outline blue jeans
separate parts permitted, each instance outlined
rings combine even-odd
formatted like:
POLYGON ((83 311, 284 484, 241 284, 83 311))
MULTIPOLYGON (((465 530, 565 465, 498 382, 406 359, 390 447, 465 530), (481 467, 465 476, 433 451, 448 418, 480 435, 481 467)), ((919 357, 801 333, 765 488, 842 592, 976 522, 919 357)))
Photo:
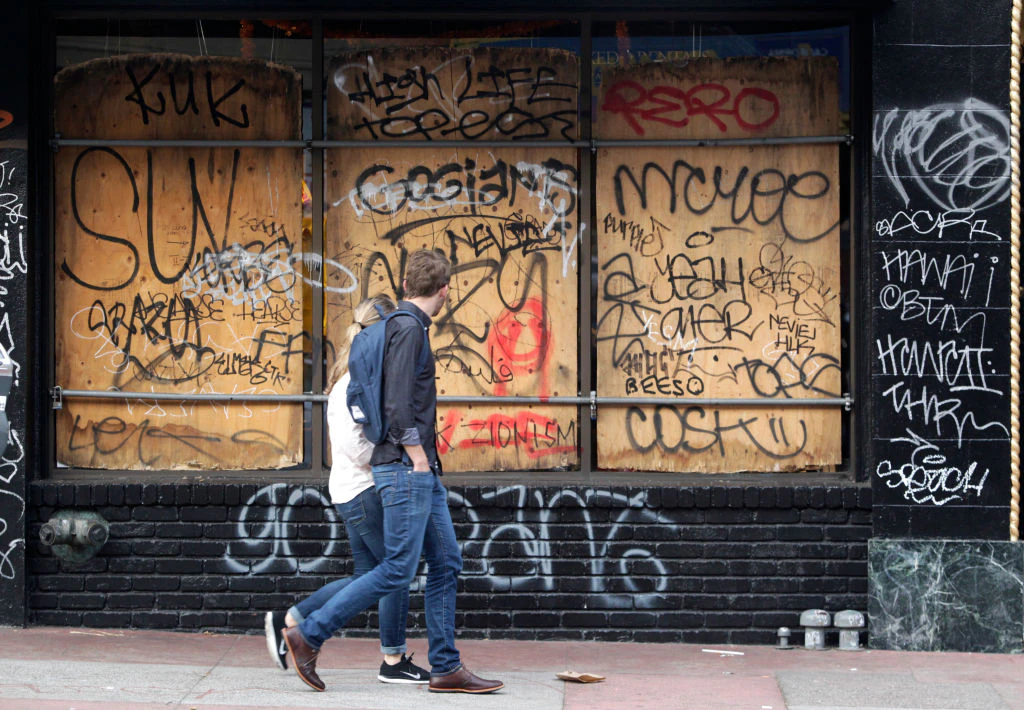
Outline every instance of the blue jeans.
MULTIPOLYGON (((345 525, 355 565, 353 575, 327 584, 288 610, 292 617, 299 624, 309 615, 320 608, 355 579, 371 571, 386 556, 383 529, 384 514, 380 499, 375 489, 371 488, 364 491, 350 501, 335 506, 345 525)), ((406 650, 406 627, 409 603, 408 585, 404 590, 396 591, 381 598, 378 603, 381 650, 383 654, 404 654, 406 650)))
POLYGON ((437 476, 429 472, 413 472, 410 466, 401 463, 373 467, 375 483, 384 511, 385 557, 373 570, 355 579, 305 618, 298 628, 311 648, 317 649, 352 618, 384 596, 408 587, 415 576, 421 554, 425 555, 428 567, 425 595, 425 611, 429 649, 428 655, 433 675, 446 675, 459 669, 461 661, 454 643, 455 605, 457 576, 463 564, 447 504, 447 492, 437 476))

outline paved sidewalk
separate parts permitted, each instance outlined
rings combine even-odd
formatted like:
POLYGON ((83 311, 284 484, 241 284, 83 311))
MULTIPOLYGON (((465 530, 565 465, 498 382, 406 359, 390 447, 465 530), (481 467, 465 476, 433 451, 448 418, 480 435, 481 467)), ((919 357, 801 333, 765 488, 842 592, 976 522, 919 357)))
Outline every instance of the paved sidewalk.
MULTIPOLYGON (((368 710, 429 710, 433 708, 485 708, 489 710, 619 709, 640 710, 832 710, 837 709, 1024 710, 1024 655, 824 650, 777 650, 769 646, 713 646, 579 642, 531 642, 464 640, 458 643, 467 665, 482 676, 503 679, 506 688, 490 696, 429 694, 422 686, 391 686, 375 680, 380 658, 376 639, 333 639, 325 646, 318 668, 328 690, 320 694, 307 688, 292 671, 280 671, 270 662, 262 635, 225 635, 42 627, 29 629, 0 628, 0 707, 5 710, 194 708, 198 710, 223 710, 243 708, 356 708, 368 710), (602 683, 582 684, 559 681, 554 675, 566 669, 608 676, 602 683)), ((410 648, 425 666, 426 640, 411 639, 410 648)))

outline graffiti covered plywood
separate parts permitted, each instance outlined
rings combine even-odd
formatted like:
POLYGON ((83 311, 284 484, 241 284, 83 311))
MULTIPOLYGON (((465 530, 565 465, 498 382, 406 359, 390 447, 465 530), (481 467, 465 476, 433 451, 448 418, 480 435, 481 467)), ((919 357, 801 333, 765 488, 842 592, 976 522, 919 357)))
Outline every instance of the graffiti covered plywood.
MULTIPOLYGON (((444 49, 336 59, 330 102, 332 139, 366 138, 367 124, 350 119, 368 110, 364 94, 339 90, 356 79, 337 80, 342 70, 366 78, 369 66, 380 77, 411 76, 431 66, 431 91, 418 96, 413 108, 418 114, 443 115, 460 126, 486 109, 499 127, 479 134, 482 140, 509 140, 509 147, 428 147, 431 137, 473 139, 478 135, 458 128, 458 135, 414 133, 424 146, 336 149, 328 152, 327 247, 328 330, 332 342, 338 342, 351 320, 351 308, 363 298, 381 292, 399 294, 407 253, 420 248, 440 248, 453 260, 453 273, 449 300, 430 333, 438 368, 439 396, 574 396, 577 392, 577 322, 578 168, 574 149, 516 148, 514 140, 551 127, 549 113, 529 121, 522 118, 531 105, 544 91, 559 97, 563 80, 548 79, 552 52, 494 51, 454 54, 444 49), (523 79, 504 88, 516 97, 486 96, 483 87, 467 88, 459 82, 482 81, 486 76, 493 92, 500 77, 523 79), (529 89, 524 77, 535 77, 529 89)), ((555 469, 578 464, 578 407, 561 405, 504 405, 462 402, 438 405, 438 445, 448 471, 555 469)), ((374 135, 385 142, 391 135, 375 122, 374 135)), ((575 119, 575 92, 564 110, 575 119)), ((382 106, 378 115, 402 116, 403 106, 390 113, 382 106)), ((575 82, 575 62, 565 82, 575 82)), ((380 93, 382 80, 369 82, 380 93)))
MULTIPOLYGON (((841 457, 841 420, 838 408, 653 404, 659 398, 736 398, 764 400, 841 397, 838 148, 819 145, 601 149, 597 157, 598 269, 598 396, 651 398, 652 405, 599 408, 598 465, 608 468, 714 472, 796 470, 833 467, 841 457)), ((787 116, 785 106, 806 106, 800 99, 823 81, 803 61, 792 61, 791 82, 777 80, 763 90, 779 107, 778 121, 789 125, 793 135, 832 131, 838 116, 838 102, 828 115, 787 116)), ((696 62, 711 69, 709 78, 662 68, 657 91, 666 96, 685 96, 693 84, 729 84, 717 62, 696 62), (678 75, 686 80, 665 84, 678 75)), ((760 87, 760 62, 734 62, 726 62, 733 84, 751 89, 760 87)), ((629 80, 650 96, 655 92, 643 82, 651 69, 641 66, 636 79, 619 73, 610 88, 629 80)), ((600 118, 605 126, 631 118, 617 114, 600 118)), ((724 137, 734 137, 745 128, 727 126, 724 137)), ((821 71, 834 77, 834 66, 822 64, 821 71)))
MULTIPOLYGON (((294 394, 302 392, 301 195, 302 163, 300 150, 226 147, 89 147, 63 147, 55 157, 56 277, 56 381, 65 388, 170 393, 294 394)), ((258 61, 147 54, 99 60, 62 71, 56 78, 56 130, 67 138, 130 139, 299 139, 301 77, 294 71, 258 61)), ((87 400, 69 399, 57 419, 58 461, 71 466, 136 469, 269 469, 294 464, 302 458, 302 420, 300 404, 87 400)))
MULTIPOLYGON (((439 367, 438 393, 443 396, 573 396, 576 392, 576 308, 577 170, 572 149, 406 149, 396 152, 373 150, 338 150, 329 157, 334 206, 328 218, 327 247, 330 260, 341 265, 353 289, 347 292, 340 282, 328 294, 328 329, 332 342, 339 342, 351 320, 350 309, 363 298, 382 292, 395 297, 400 291, 407 254, 419 248, 439 248, 453 260, 453 271, 449 301, 431 329, 431 343, 439 367), (491 182, 477 189, 468 186, 484 172, 491 182), (426 186, 444 184, 443 194, 426 186)), ((562 467, 576 462, 576 408, 563 406, 501 406, 474 404, 439 405, 439 447, 448 470, 494 470, 562 467)))
POLYGON ((573 140, 578 136, 578 63, 575 54, 560 49, 484 48, 468 50, 436 49, 384 49, 370 53, 358 51, 333 58, 328 67, 328 130, 331 138, 339 140, 573 140))

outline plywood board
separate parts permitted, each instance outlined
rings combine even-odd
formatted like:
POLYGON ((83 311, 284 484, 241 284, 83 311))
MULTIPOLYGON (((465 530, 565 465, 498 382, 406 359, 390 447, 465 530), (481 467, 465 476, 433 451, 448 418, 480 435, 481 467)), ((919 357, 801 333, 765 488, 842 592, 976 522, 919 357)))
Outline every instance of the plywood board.
MULTIPOLYGON (((327 313, 329 338, 337 344, 351 321, 351 308, 362 299, 381 292, 397 296, 407 255, 418 248, 441 248, 454 262, 449 301, 431 329, 431 341, 438 367, 438 393, 443 396, 575 396, 577 389, 577 319, 578 173, 575 150, 563 148, 413 148, 391 149, 334 149, 328 154, 328 187, 327 258, 335 267, 327 272, 327 313)), ((439 447, 448 471, 553 469, 574 466, 579 459, 576 406, 530 405, 439 404, 439 447)))
POLYGON ((328 137, 338 140, 489 140, 571 140, 578 137, 578 62, 574 53, 555 49, 499 48, 452 49, 442 48, 402 48, 355 52, 335 57, 328 65, 328 137))
MULTIPOLYGON (((578 137, 578 63, 574 54, 562 50, 511 48, 404 48, 349 53, 332 59, 328 69, 328 136, 335 140, 375 140, 381 147, 328 150, 326 268, 328 330, 332 353, 351 320, 351 308, 363 298, 381 292, 397 297, 408 252, 425 247, 440 248, 452 258, 454 267, 450 300, 432 328, 431 340, 438 366, 438 393, 443 396, 575 396, 577 392, 579 180, 576 152, 571 149, 515 149, 516 140, 569 140, 578 137), (430 140, 508 141, 510 148, 429 148, 430 140)), ((545 470, 576 467, 578 460, 578 410, 576 406, 446 403, 438 406, 438 447, 448 471, 545 470)))
MULTIPOLYGON (((136 391, 166 393, 296 394, 303 390, 303 347, 301 245, 301 151, 293 149, 194 147, 62 147, 55 158, 56 383, 67 389, 136 391)), ((301 78, 294 71, 257 61, 148 54, 100 60, 62 71, 56 78, 56 130, 68 138, 127 139, 299 139, 301 78)), ((248 469, 286 467, 302 460, 302 404, 89 400, 69 398, 57 419, 57 461, 68 466, 122 469, 248 469)))
MULTIPOLYGON (((597 229, 598 233, 597 368, 599 397, 637 397, 651 400, 652 405, 600 406, 597 428, 600 468, 711 472, 831 469, 841 458, 841 417, 838 408, 769 406, 772 400, 841 397, 838 148, 820 145, 606 148, 597 151, 597 229), (764 400, 766 406, 655 403, 670 398, 736 398, 764 400)), ((743 72, 734 64, 735 85, 759 86, 756 64, 743 72)), ((713 64, 709 77, 687 77, 687 81, 724 81, 723 68, 713 64)), ((799 95, 807 87, 772 85, 777 96, 799 95)), ((820 127, 818 118, 803 116, 810 132, 820 127)), ((791 119, 795 131, 804 130, 799 120, 791 119)), ((819 122, 831 126, 831 117, 822 116, 819 122)), ((639 80, 651 70, 640 67, 639 80)), ((658 81, 673 73, 665 69, 658 81)))

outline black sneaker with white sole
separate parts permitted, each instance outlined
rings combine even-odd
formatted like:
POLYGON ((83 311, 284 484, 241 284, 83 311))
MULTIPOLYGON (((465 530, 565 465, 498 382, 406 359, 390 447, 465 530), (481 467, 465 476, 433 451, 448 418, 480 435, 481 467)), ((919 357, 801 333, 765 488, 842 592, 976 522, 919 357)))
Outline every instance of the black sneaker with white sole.
POLYGON ((430 673, 412 663, 413 653, 407 657, 403 654, 400 662, 393 665, 382 662, 378 678, 381 682, 401 684, 429 684, 430 673))
POLYGON ((268 652, 275 663, 281 670, 287 670, 287 661, 288 649, 284 638, 285 622, 285 612, 267 612, 265 616, 265 635, 268 652))

